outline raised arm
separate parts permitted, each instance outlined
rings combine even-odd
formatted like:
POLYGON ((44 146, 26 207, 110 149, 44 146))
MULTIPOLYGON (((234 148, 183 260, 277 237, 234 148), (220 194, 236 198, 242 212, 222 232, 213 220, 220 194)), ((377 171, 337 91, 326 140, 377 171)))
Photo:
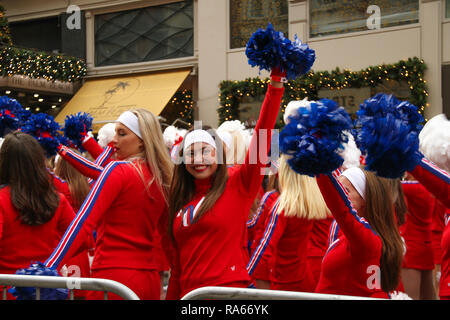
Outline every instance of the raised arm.
POLYGON ((368 251, 365 249, 369 246, 381 246, 381 242, 379 238, 366 220, 360 217, 352 206, 350 201, 344 188, 333 174, 322 174, 317 177, 318 185, 326 203, 337 223, 340 229, 349 241, 353 254, 364 254, 368 251))
POLYGON ((450 175, 445 171, 441 169, 434 164, 430 161, 423 157, 417 166, 410 172, 417 181, 418 181, 431 193, 448 208, 450 208, 450 175))
POLYGON ((280 106, 282 96, 284 92, 283 83, 271 80, 271 83, 268 87, 264 101, 261 109, 259 118, 254 131, 246 157, 243 165, 238 169, 237 173, 239 175, 243 192, 251 197, 256 196, 263 179, 265 165, 268 161, 268 151, 270 150, 271 138, 271 131, 274 127, 280 106))
POLYGON ((120 194, 122 183, 120 165, 125 162, 113 162, 107 166, 100 176, 87 196, 82 206, 78 212, 75 218, 67 229, 63 237, 60 241, 58 245, 45 263, 46 266, 52 268, 58 268, 62 260, 73 256, 80 252, 84 247, 85 239, 91 235, 96 226, 98 221, 107 210, 115 199, 120 194))
POLYGON ((59 155, 72 165, 76 169, 82 174, 87 177, 95 180, 99 177, 103 170, 103 167, 93 162, 74 152, 69 148, 65 146, 61 146, 58 151, 59 155))

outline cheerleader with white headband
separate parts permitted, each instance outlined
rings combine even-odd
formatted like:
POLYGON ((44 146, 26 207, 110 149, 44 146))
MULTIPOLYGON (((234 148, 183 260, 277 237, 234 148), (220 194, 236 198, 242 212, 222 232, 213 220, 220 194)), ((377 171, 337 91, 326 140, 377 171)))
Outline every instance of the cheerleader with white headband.
MULTIPOLYGON (((131 289, 142 299, 160 299, 160 276, 158 272, 155 250, 158 245, 155 239, 158 223, 167 210, 167 190, 171 179, 172 163, 166 149, 158 120, 149 110, 137 109, 124 112, 116 122, 116 133, 112 141, 116 150, 117 161, 110 162, 105 168, 101 168, 100 174, 83 204, 57 247, 45 263, 46 267, 57 268, 65 258, 72 256, 82 250, 81 241, 95 229, 97 233, 95 255, 92 265, 92 277, 111 279, 122 283, 131 289)), ((104 294, 100 292, 89 292, 87 299, 102 299, 104 294)), ((112 293, 109 298, 113 299, 120 298, 112 293)))
MULTIPOLYGON (((173 248, 172 270, 166 299, 179 299, 189 292, 197 288, 210 285, 241 287, 247 287, 252 283, 246 269, 247 259, 242 246, 248 213, 261 184, 263 177, 261 171, 264 167, 259 158, 256 164, 249 164, 249 152, 255 152, 258 141, 254 139, 243 164, 237 169, 229 172, 226 163, 226 154, 223 143, 215 131, 208 127, 188 131, 182 143, 179 163, 175 165, 174 173, 169 195, 169 232, 171 236, 173 248)), ((256 129, 256 134, 260 129, 273 129, 284 89, 283 84, 272 80, 268 88, 256 129)))

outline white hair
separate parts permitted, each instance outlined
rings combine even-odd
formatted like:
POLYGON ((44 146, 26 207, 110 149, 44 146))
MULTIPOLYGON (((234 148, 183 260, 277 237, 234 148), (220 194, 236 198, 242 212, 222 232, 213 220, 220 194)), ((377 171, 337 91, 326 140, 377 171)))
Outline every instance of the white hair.
POLYGON ((115 123, 107 123, 100 128, 98 132, 98 136, 97 137, 99 145, 103 148, 104 148, 110 143, 113 138, 115 134, 115 123))
POLYGON ((357 148, 353 135, 348 131, 344 131, 344 133, 348 138, 348 142, 343 144, 344 149, 343 150, 339 152, 340 156, 344 159, 344 161, 342 165, 342 169, 345 170, 352 167, 359 167, 360 163, 361 151, 357 148))
POLYGON ((444 114, 438 114, 429 120, 422 129, 419 135, 419 149, 425 157, 434 163, 443 170, 450 172, 450 122, 444 114))

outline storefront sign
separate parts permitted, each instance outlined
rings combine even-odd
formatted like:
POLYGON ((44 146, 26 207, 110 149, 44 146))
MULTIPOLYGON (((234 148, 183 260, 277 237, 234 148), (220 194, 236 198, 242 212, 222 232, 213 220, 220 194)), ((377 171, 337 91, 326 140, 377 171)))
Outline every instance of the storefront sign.
POLYGON ((365 100, 371 97, 371 87, 363 87, 361 88, 346 88, 338 90, 324 89, 319 90, 318 93, 319 98, 325 98, 330 99, 336 101, 339 105, 343 107, 350 113, 354 113, 358 110, 361 103, 365 100))
POLYGON ((79 84, 72 83, 59 81, 50 81, 43 79, 35 79, 19 75, 15 75, 10 77, 8 76, 4 77, 0 77, 0 87, 15 89, 24 89, 32 91, 50 93, 54 93, 72 95, 74 94, 79 85, 79 84))

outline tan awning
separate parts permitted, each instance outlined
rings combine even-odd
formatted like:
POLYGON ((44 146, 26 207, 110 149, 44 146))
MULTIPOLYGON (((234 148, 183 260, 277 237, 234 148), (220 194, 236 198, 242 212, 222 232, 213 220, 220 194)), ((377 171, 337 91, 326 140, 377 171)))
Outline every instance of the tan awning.
POLYGON ((142 75, 121 76, 117 77, 87 80, 79 90, 55 118, 55 121, 63 125, 67 115, 75 114, 79 112, 88 112, 94 119, 94 131, 106 123, 115 121, 121 113, 130 109, 139 108, 144 108, 149 110, 158 116, 189 74, 192 69, 184 69, 182 70, 161 72, 142 75))

